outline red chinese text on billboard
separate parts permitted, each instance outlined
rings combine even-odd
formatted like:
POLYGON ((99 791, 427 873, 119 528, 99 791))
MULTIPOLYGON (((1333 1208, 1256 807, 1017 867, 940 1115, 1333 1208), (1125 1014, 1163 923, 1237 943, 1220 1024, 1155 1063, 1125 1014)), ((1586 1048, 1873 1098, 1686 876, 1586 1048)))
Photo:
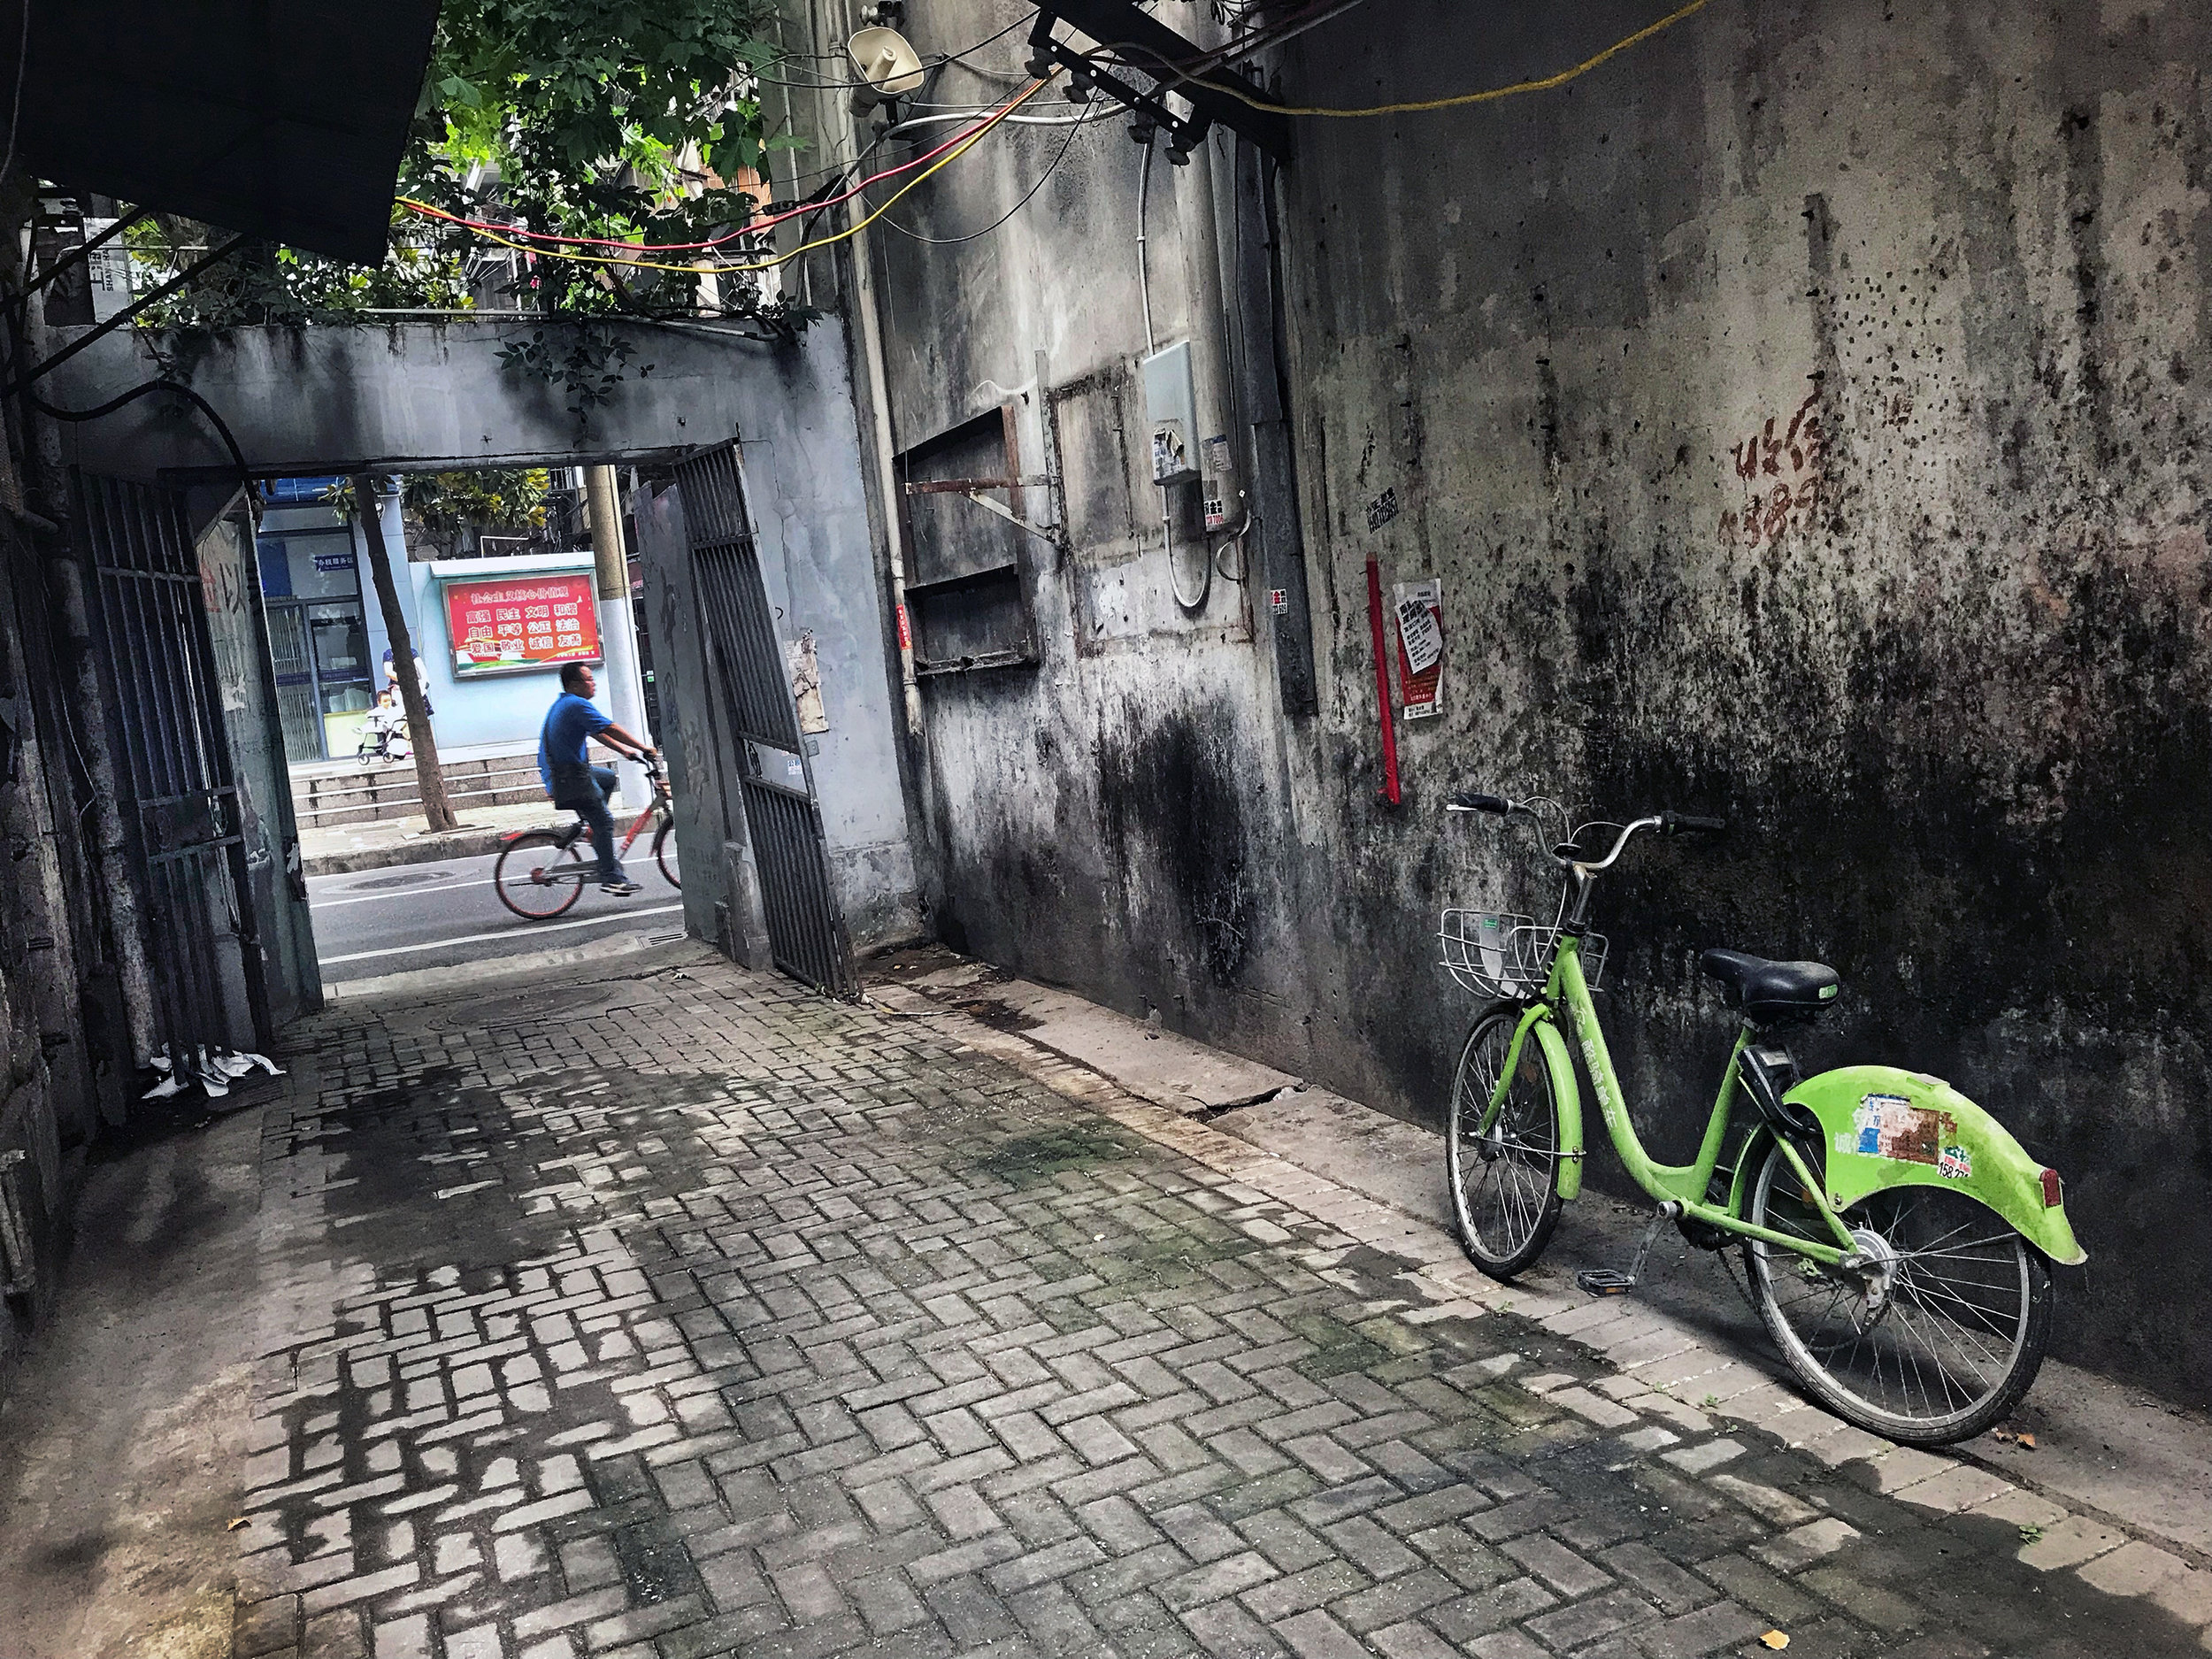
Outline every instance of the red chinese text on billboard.
POLYGON ((548 667, 572 661, 597 662, 601 655, 592 572, 580 572, 445 583, 443 595, 457 676, 548 667))

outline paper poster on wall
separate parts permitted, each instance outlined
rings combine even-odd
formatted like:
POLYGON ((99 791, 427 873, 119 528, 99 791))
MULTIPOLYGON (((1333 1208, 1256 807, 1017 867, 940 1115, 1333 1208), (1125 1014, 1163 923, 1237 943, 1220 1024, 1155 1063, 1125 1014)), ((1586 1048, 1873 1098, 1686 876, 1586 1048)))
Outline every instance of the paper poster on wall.
POLYGON ((443 582, 443 593, 456 677, 469 678, 497 673, 541 670, 572 661, 597 662, 601 656, 593 572, 580 572, 443 582))
POLYGON ((1440 683, 1443 648, 1440 580, 1432 580, 1393 585, 1399 634, 1400 680, 1404 718, 1412 719, 1435 716, 1440 712, 1440 683))
POLYGON ((787 645, 787 664, 790 671, 795 703, 802 733, 817 734, 826 733, 830 728, 823 693, 821 673, 816 636, 810 628, 787 645))

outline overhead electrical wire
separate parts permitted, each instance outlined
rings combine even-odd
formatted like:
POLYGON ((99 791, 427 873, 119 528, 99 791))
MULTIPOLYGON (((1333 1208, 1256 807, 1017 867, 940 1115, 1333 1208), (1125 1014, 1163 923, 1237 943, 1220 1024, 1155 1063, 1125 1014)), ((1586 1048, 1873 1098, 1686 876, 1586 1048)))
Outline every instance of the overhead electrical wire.
MULTIPOLYGON (((698 242, 659 244, 539 232, 466 218, 408 197, 398 198, 402 204, 420 215, 463 227, 515 250, 583 262, 676 271, 764 269, 796 256, 803 248, 762 265, 704 266, 672 265, 567 252, 558 246, 533 246, 509 239, 517 235, 550 243, 618 249, 632 252, 680 252, 709 250, 759 233, 792 219, 814 214, 860 195, 867 188, 930 162, 936 162, 902 188, 899 195, 962 154, 986 133, 1009 118, 1047 84, 1040 81, 972 127, 907 162, 886 169, 841 192, 749 222, 741 229, 698 242)), ((853 233, 848 231, 827 240, 835 241, 853 233)))
MULTIPOLYGON (((975 119, 989 112, 987 108, 963 106, 949 112, 911 117, 886 130, 883 136, 890 137, 917 127, 975 119)), ((1081 113, 1064 115, 1009 116, 1005 124, 1012 126, 1068 127, 1092 124, 1103 118, 1106 111, 1094 109, 1081 113)))
MULTIPOLYGON (((962 145, 970 134, 960 134, 921 155, 879 173, 841 193, 797 204, 718 236, 691 242, 663 243, 543 232, 459 215, 411 197, 398 197, 399 204, 416 214, 466 229, 511 250, 646 269, 743 272, 768 268, 768 265, 672 265, 627 258, 596 259, 557 251, 567 247, 611 249, 626 254, 705 252, 749 238, 794 218, 811 217, 860 195, 871 186, 922 165, 962 145)), ((1206 67, 1230 55, 1260 49, 1360 4, 1363 0, 1317 0, 1302 12, 1254 36, 1212 50, 1182 66, 1187 80, 1188 69, 1206 67)), ((1038 89, 1034 85, 987 117, 979 132, 1002 120, 1023 125, 1080 127, 1094 117, 1017 117, 1010 112, 1038 89)), ((1030 19, 1020 19, 958 52, 943 54, 924 67, 933 69, 947 63, 963 63, 964 58, 1020 27, 1030 19)), ((833 90, 866 82, 827 81, 817 83, 772 82, 804 89, 833 90)), ((920 117, 892 131, 961 117, 920 117)), ((825 167, 809 177, 839 171, 825 167)))
MULTIPOLYGON (((516 242, 489 227, 409 201, 409 205, 433 217, 465 226, 485 239, 523 253, 590 265, 657 270, 688 275, 740 273, 767 270, 785 265, 803 254, 856 236, 929 177, 967 153, 987 134, 1045 87, 1047 81, 1040 80, 978 125, 927 153, 938 158, 869 213, 845 230, 803 242, 789 250, 764 260, 721 265, 676 264, 574 252, 558 247, 536 247, 516 242)), ((871 184, 917 164, 912 162, 887 172, 830 201, 802 206, 778 217, 785 219, 803 212, 814 212, 858 193, 871 184)), ((757 221, 739 234, 756 234, 772 221, 757 221)))
MULTIPOLYGON (((632 252, 669 252, 705 251, 749 236, 789 219, 841 204, 872 185, 926 163, 958 144, 965 134, 955 134, 940 145, 895 167, 884 170, 842 194, 801 203, 787 210, 749 221, 741 229, 696 242, 654 243, 544 232, 457 215, 411 197, 398 197, 399 203, 419 214, 495 236, 518 236, 550 244, 610 248, 632 252)), ((549 251, 533 247, 525 251, 549 251)), ((850 172, 852 163, 841 170, 850 172)))
POLYGON ((1120 53, 1133 50, 1171 70, 1173 80, 1194 82, 1197 73, 1277 45, 1366 3, 1363 0, 1313 0, 1303 9, 1253 32, 1190 57, 1171 60, 1148 47, 1128 42, 1098 46, 1080 55, 1094 61, 1112 62, 1164 81, 1160 70, 1121 58, 1120 53))
MULTIPOLYGON (((993 34, 957 51, 937 54, 919 65, 924 73, 954 63, 973 69, 964 62, 966 56, 1031 23, 1030 17, 1021 17, 993 34)), ((872 85, 866 80, 823 79, 813 82, 779 80, 758 70, 749 70, 744 73, 761 82, 806 90, 843 90, 872 85)), ((808 61, 851 63, 849 53, 785 53, 775 58, 777 67, 787 62, 808 61)), ((1026 75, 1017 78, 1026 81, 1026 75)))
POLYGON ((1020 199, 990 224, 978 230, 954 236, 930 236, 907 228, 894 219, 885 219, 886 227, 918 242, 938 246, 949 246, 979 239, 998 230, 1036 196, 1065 158, 1079 130, 1100 118, 1087 116, 1072 121, 1059 119, 1053 124, 1065 126, 1069 130, 1047 167, 1020 199))
MULTIPOLYGON (((1048 82, 1039 80, 972 127, 926 152, 819 201, 804 202, 717 237, 685 243, 651 243, 541 232, 466 218, 406 196, 400 203, 419 215, 457 226, 511 250, 585 264, 693 273, 700 272, 741 273, 774 268, 811 250, 856 236, 924 180, 968 152, 987 131, 1007 121, 1048 82), (709 252, 798 217, 810 217, 857 196, 877 183, 918 168, 924 169, 853 227, 762 261, 684 265, 571 251, 573 248, 608 248, 628 253, 709 252)), ((1552 75, 1463 94, 1356 108, 1290 104, 1258 96, 1241 86, 1208 80, 1195 71, 1265 48, 1352 8, 1343 0, 1317 0, 1317 4, 1267 29, 1176 65, 1131 43, 1103 45, 1090 56, 1127 64, 1123 53, 1134 50, 1154 58, 1159 67, 1141 70, 1165 85, 1200 88, 1235 98, 1255 109, 1289 116, 1351 119, 1464 107, 1555 88, 1586 74, 1702 10, 1710 0, 1692 0, 1579 63, 1552 75)), ((892 228, 917 241, 942 245, 972 240, 995 230, 1031 199, 1064 158, 1077 130, 1092 118, 1021 118, 1024 124, 1068 126, 1071 136, 1028 193, 989 227, 953 238, 929 238, 889 220, 892 228)), ((1019 27, 1018 21, 964 51, 973 51, 1019 27)), ((895 130, 959 116, 920 117, 895 130)), ((947 53, 929 68, 962 57, 947 53)), ((818 91, 851 83, 824 83, 818 91)))
POLYGON ((1690 0, 1684 5, 1570 68, 1545 77, 1470 93, 1358 108, 1287 104, 1258 96, 1233 82, 1210 81, 1191 72, 1191 65, 1176 65, 1143 48, 1123 45, 1107 49, 1117 52, 1135 50, 1155 58, 1162 68, 1143 70, 1168 85, 1195 87, 1234 98, 1257 110, 1287 116, 1348 119, 1421 112, 1474 105, 1517 96, 1555 89, 1599 67, 1703 9, 1710 0, 1690 0))

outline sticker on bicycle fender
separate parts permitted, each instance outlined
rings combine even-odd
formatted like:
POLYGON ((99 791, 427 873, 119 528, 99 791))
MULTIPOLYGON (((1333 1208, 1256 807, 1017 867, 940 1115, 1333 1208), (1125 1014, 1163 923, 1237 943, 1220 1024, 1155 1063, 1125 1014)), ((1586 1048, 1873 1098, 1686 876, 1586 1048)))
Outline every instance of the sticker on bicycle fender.
MULTIPOLYGON (((1947 1114, 1916 1105, 1902 1096, 1870 1093, 1863 1096, 1854 1116, 1852 1134, 1839 1134, 1837 1150, 1939 1167, 1946 1143, 1957 1133, 1955 1121, 1947 1114)), ((1970 1171, 1970 1158, 1955 1146, 1968 1167, 1956 1177, 1962 1179, 1970 1171)))
POLYGON ((1938 1164, 1939 1174, 1946 1179, 1961 1180, 1970 1179, 1972 1176, 1972 1163, 1970 1150, 1962 1146, 1949 1145, 1941 1149, 1938 1164))

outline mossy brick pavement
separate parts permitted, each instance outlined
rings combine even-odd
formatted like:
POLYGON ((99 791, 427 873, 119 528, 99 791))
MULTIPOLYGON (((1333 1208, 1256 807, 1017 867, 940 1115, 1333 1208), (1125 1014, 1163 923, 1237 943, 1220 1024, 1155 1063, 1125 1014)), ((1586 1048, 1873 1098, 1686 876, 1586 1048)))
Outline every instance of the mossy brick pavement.
POLYGON ((1304 1175, 1263 1193, 1208 1161, 1214 1133, 1093 1086, 1080 1101, 962 1041, 960 1025, 818 1000, 782 981, 681 951, 626 959, 618 978, 498 984, 427 1007, 341 1005, 302 1029, 288 1093, 265 1117, 264 1282, 237 1654, 534 1659, 1073 1655, 1661 1659, 1753 1652, 1778 1627, 1793 1655, 2198 1654, 2201 1573, 2141 1543, 2073 1538, 2052 1505, 1961 1490, 1949 1506, 1908 1502, 1767 1432, 1622 1377, 1575 1341, 1486 1301, 1451 1266, 1355 1239, 1336 1190, 1304 1175), (2147 1550, 2151 1590, 2075 1570, 2147 1550))

